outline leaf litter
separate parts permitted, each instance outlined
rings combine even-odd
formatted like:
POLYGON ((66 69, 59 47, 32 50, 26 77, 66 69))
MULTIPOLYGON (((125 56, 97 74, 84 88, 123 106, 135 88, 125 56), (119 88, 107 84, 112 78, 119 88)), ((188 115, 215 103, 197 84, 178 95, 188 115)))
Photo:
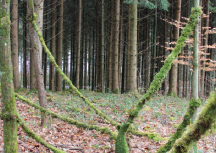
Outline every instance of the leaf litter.
MULTIPOLYGON (((50 119, 51 127, 47 128, 42 128, 40 125, 40 111, 29 106, 21 101, 17 100, 17 109, 29 128, 39 135, 46 141, 52 145, 69 153, 77 153, 81 152, 88 153, 114 153, 115 145, 115 141, 109 139, 109 136, 94 130, 85 130, 78 128, 74 125, 71 125, 57 119, 50 119)), ((158 141, 151 140, 146 137, 140 137, 132 135, 129 136, 130 148, 130 153, 153 153, 157 152, 157 149, 164 145, 166 142, 175 131, 177 127, 181 122, 189 101, 184 98, 180 98, 157 95, 152 98, 146 105, 140 113, 134 124, 135 129, 145 132, 154 132, 159 134, 167 140, 156 140, 158 141)), ((51 97, 51 101, 48 102, 48 108, 52 111, 88 124, 94 125, 95 124, 102 127, 108 127, 113 131, 117 131, 115 128, 97 116, 92 109, 91 111, 80 98, 74 94, 68 91, 58 92, 51 92, 47 91, 47 95, 51 97)), ((135 106, 136 102, 142 95, 136 95, 129 93, 120 95, 114 94, 106 94, 81 90, 82 93, 96 106, 102 111, 120 123, 126 121, 129 109, 135 106)), ((25 153, 29 152, 40 153, 50 153, 51 151, 27 136, 19 126, 18 128, 18 138, 19 152, 25 153)), ((202 153, 211 153, 216 152, 216 134, 210 131, 207 135, 198 141, 198 151, 202 153)), ((35 92, 29 92, 23 91, 19 93, 26 96, 38 105, 38 99, 35 92)), ((3 152, 3 121, 0 119, 0 152, 3 152)), ((0 102, 0 107, 3 105, 0 102)))

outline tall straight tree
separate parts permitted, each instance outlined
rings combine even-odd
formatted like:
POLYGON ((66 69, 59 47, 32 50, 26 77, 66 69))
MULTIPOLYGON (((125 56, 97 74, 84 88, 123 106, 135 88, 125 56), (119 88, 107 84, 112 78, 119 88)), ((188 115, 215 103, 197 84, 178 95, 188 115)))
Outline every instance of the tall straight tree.
MULTIPOLYGON (((43 14, 44 0, 34 0, 35 8, 35 12, 38 16, 36 22, 41 33, 42 35, 43 33, 43 14)), ((40 45, 38 46, 39 50, 39 60, 41 61, 38 61, 42 63, 42 52, 43 48, 42 45, 40 45)))
POLYGON ((25 0, 23 3, 23 87, 26 88, 27 88, 27 23, 25 19, 27 14, 27 3, 25 0))
MULTIPOLYGON (((50 49, 53 56, 55 57, 55 44, 56 46, 55 41, 55 0, 51 0, 52 9, 51 13, 52 11, 51 16, 51 38, 50 49)), ((55 91, 55 71, 54 66, 50 61, 50 67, 49 82, 49 90, 55 91)))
MULTIPOLYGON (((192 92, 193 98, 194 100, 198 100, 199 99, 198 92, 199 83, 198 76, 199 71, 198 66, 199 62, 198 64, 199 59, 198 61, 199 53, 198 55, 199 49, 199 24, 198 21, 194 30, 194 38, 193 53, 193 73, 192 88, 192 92)), ((199 5, 199 0, 194 0, 194 7, 198 7, 199 5)))
POLYGON ((113 48, 112 50, 113 46, 113 31, 114 27, 113 22, 114 19, 113 18, 114 14, 113 16, 114 12, 113 14, 114 7, 114 3, 113 0, 111 0, 110 4, 111 2, 110 13, 111 11, 110 16, 110 24, 109 29, 110 27, 109 40, 109 51, 107 53, 107 66, 108 64, 107 69, 107 89, 110 91, 112 88, 112 80, 113 82, 112 75, 112 58, 113 48))
MULTIPOLYGON (((193 53, 193 68, 192 85, 192 96, 193 100, 198 101, 199 101, 199 94, 198 96, 199 90, 199 66, 198 68, 199 62, 199 22, 197 22, 195 26, 194 32, 194 36, 193 53)), ((195 110, 195 112, 192 118, 192 122, 193 124, 198 114, 198 110, 195 110)), ((196 144, 193 144, 192 148, 191 146, 191 152, 197 152, 197 148, 196 144)), ((194 0, 194 7, 199 7, 200 3, 200 0, 194 0)))
POLYGON ((79 88, 79 84, 80 70, 80 60, 81 44, 81 28, 82 24, 81 26, 82 20, 82 0, 79 0, 78 9, 78 18, 77 33, 77 40, 78 44, 77 47, 77 63, 76 68, 77 66, 76 71, 76 82, 75 84, 77 88, 79 88))
MULTIPOLYGON (((172 94, 177 95, 177 79, 178 65, 175 61, 172 66, 170 71, 169 90, 169 94, 172 94)), ((174 27, 174 41, 178 41, 177 40, 179 37, 179 25, 181 14, 181 4, 182 0, 177 0, 175 16, 175 19, 177 23, 177 26, 174 27)))
POLYGON ((12 34, 12 49, 13 65, 13 74, 14 88, 17 89, 20 87, 19 78, 19 66, 18 49, 18 0, 13 0, 12 3, 12 22, 11 26, 12 34))
MULTIPOLYGON (((204 90, 205 92, 205 72, 206 74, 205 70, 206 64, 205 66, 205 61, 206 60, 204 60, 202 64, 203 64, 203 70, 201 70, 200 83, 200 97, 204 97, 205 95, 203 94, 205 94, 204 90)), ((205 5, 204 9, 204 13, 205 13, 207 17, 203 19, 203 20, 202 24, 203 22, 204 27, 209 27, 209 0, 206 0, 205 3, 202 4, 205 5)), ((207 51, 208 41, 208 29, 204 29, 206 30, 203 30, 202 35, 204 35, 205 39, 203 39, 202 47, 203 46, 205 46, 204 53, 208 52, 207 51)), ((202 56, 204 57, 204 59, 206 59, 206 55, 202 56)))
POLYGON ((113 57, 114 55, 113 60, 113 65, 112 70, 113 68, 112 79, 113 79, 112 84, 112 92, 115 93, 119 93, 119 83, 118 70, 119 72, 118 68, 118 64, 119 60, 118 62, 119 45, 119 34, 120 18, 120 0, 116 0, 115 3, 115 25, 114 32, 115 30, 114 37, 114 44, 113 57))
MULTIPOLYGON (((31 42, 30 41, 31 46, 30 59, 30 89, 34 89, 37 88, 36 83, 37 85, 36 81, 35 66, 34 67, 35 63, 35 58, 32 50, 33 50, 34 46, 35 47, 33 43, 31 42)), ((36 22, 41 33, 42 33, 43 27, 43 5, 44 1, 42 0, 34 0, 35 10, 36 14, 38 14, 38 16, 36 22)), ((37 62, 42 63, 42 46, 40 45, 38 46, 39 56, 39 61, 37 62)), ((29 27, 30 30, 31 27, 29 27)), ((30 26, 32 25, 28 25, 30 26)))
POLYGON ((101 0, 101 58, 100 56, 101 60, 101 64, 100 69, 101 67, 100 73, 101 73, 100 77, 101 77, 100 81, 101 89, 100 87, 102 93, 103 91, 104 93, 104 46, 105 48, 104 41, 104 36, 105 38, 104 31, 104 27, 105 29, 104 24, 105 19, 104 12, 104 0, 101 0))
MULTIPOLYGON (((64 0, 60 0, 59 3, 59 14, 58 29, 59 30, 58 41, 57 40, 58 45, 57 45, 58 47, 57 54, 56 58, 57 56, 57 63, 61 69, 62 67, 62 61, 63 45, 63 6, 64 0)), ((62 78, 60 74, 58 73, 57 72, 56 79, 56 90, 58 91, 62 91, 62 78)))
POLYGON ((136 0, 132 0, 134 1, 130 4, 128 5, 131 5, 130 14, 129 12, 130 28, 130 46, 129 51, 130 55, 129 62, 130 67, 129 68, 129 89, 130 91, 134 91, 137 90, 137 5, 138 1, 136 0))
POLYGON ((10 1, 6 0, 1 0, 0 3, 0 56, 0 69, 2 73, 1 79, 2 105, 3 103, 1 114, 2 112, 3 125, 4 147, 4 152, 7 153, 18 153, 17 134, 17 121, 16 116, 17 118, 16 102, 14 94, 13 81, 13 73, 11 60, 10 39, 10 1))
MULTIPOLYGON (((34 61, 34 65, 36 80, 37 85, 39 102, 41 107, 47 108, 46 92, 45 91, 43 78, 43 74, 41 64, 42 64, 40 55, 40 50, 39 46, 42 46, 38 36, 34 29, 34 28, 32 24, 31 25, 32 21, 29 21, 30 25, 29 27, 30 33, 30 39, 32 44, 34 44, 31 46, 35 46, 32 49, 34 61)), ((27 0, 28 10, 28 16, 33 18, 34 8, 35 7, 35 12, 38 12, 42 13, 42 11, 36 11, 38 9, 42 9, 36 7, 41 7, 41 5, 36 5, 37 4, 39 3, 34 3, 33 0, 29 0, 28 2, 27 0), (35 5, 31 5, 34 4, 36 4, 35 5)), ((41 125, 44 126, 48 125, 48 117, 46 117, 46 113, 41 111, 41 125)), ((40 2, 43 3, 43 1, 40 2)), ((36 23, 38 23, 37 21, 36 23)))

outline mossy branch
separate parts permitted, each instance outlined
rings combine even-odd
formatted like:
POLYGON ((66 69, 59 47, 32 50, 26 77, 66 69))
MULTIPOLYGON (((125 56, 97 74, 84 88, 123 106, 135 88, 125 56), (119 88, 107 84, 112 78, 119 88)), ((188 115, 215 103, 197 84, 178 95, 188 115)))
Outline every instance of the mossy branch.
POLYGON ((173 146, 173 147, 170 152, 173 153, 187 153, 189 150, 190 145, 194 142, 198 141, 203 134, 205 134, 206 131, 210 129, 213 124, 216 120, 216 93, 214 92, 215 93, 211 93, 209 98, 208 98, 206 106, 204 107, 199 115, 199 116, 195 121, 193 125, 184 133, 180 139, 176 140, 176 141, 173 146))
POLYGON ((182 122, 178 127, 175 134, 171 137, 165 145, 158 149, 157 153, 165 153, 169 151, 172 147, 176 140, 181 137, 183 133, 186 129, 187 125, 189 125, 191 117, 192 117, 197 109, 201 104, 201 101, 199 100, 193 100, 192 98, 189 104, 189 106, 186 113, 185 114, 182 122))
POLYGON ((72 89, 72 90, 76 92, 79 97, 92 109, 95 110, 96 114, 97 114, 101 117, 107 120, 114 126, 118 129, 119 129, 120 125, 120 124, 112 119, 107 115, 103 113, 96 107, 85 97, 83 95, 72 83, 70 79, 68 78, 57 64, 54 57, 53 57, 51 53, 46 45, 42 35, 40 32, 38 27, 36 23, 36 19, 35 18, 36 14, 34 12, 33 18, 30 19, 31 22, 32 20, 32 24, 39 37, 41 43, 45 51, 46 52, 51 63, 55 66, 56 70, 69 85, 72 89))
POLYGON ((55 147, 51 145, 45 141, 39 136, 35 133, 29 128, 28 128, 23 120, 18 116, 17 118, 18 122, 22 128, 25 133, 29 135, 28 136, 34 139, 39 143, 43 145, 47 148, 51 150, 56 153, 65 153, 65 152, 59 149, 58 149, 55 147))
POLYGON ((178 55, 180 53, 181 49, 184 45, 184 43, 187 39, 193 30, 197 21, 198 17, 201 13, 201 7, 196 7, 198 8, 193 8, 192 12, 190 16, 189 21, 186 26, 183 30, 181 35, 177 41, 177 43, 174 49, 170 55, 169 55, 165 61, 163 66, 160 70, 160 72, 155 75, 154 79, 151 84, 149 88, 146 93, 139 101, 136 107, 129 115, 129 117, 127 121, 120 129, 121 133, 118 135, 116 143, 116 153, 127 153, 128 151, 126 140, 124 141, 117 141, 123 139, 122 136, 124 136, 130 126, 133 122, 136 117, 137 117, 139 112, 142 108, 145 103, 150 100, 154 93, 156 93, 161 86, 162 83, 165 77, 169 71, 174 60, 178 55), (121 130, 122 127, 125 130, 121 130), (122 146, 126 146, 127 147, 122 147, 122 146))
POLYGON ((129 131, 128 129, 128 132, 134 135, 141 137, 146 136, 144 137, 148 137, 148 139, 151 139, 155 141, 166 140, 168 139, 161 137, 161 135, 157 133, 144 132, 138 131, 133 131, 135 130, 129 131))
POLYGON ((51 111, 44 108, 35 104, 29 100, 23 97, 16 93, 15 92, 15 96, 20 99, 24 101, 27 104, 37 109, 41 109, 39 110, 43 111, 47 113, 47 115, 51 115, 53 118, 57 118, 61 120, 70 123, 68 124, 72 124, 78 127, 79 128, 87 129, 92 130, 100 131, 101 133, 105 133, 111 136, 110 137, 110 138, 116 140, 117 135, 116 133, 111 131, 108 127, 100 127, 96 125, 89 125, 75 120, 70 118, 64 117, 51 111))

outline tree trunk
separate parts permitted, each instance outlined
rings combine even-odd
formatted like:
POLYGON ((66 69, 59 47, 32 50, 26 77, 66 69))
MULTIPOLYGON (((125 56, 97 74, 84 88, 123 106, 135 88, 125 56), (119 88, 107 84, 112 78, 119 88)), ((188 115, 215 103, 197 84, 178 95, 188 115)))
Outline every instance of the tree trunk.
POLYGON ((130 67, 129 68, 129 83, 130 91, 136 91, 137 89, 137 1, 136 1, 131 4, 131 8, 129 16, 130 24, 130 46, 129 50, 130 54, 129 63, 130 67))
MULTIPOLYGON (((205 60, 202 63, 203 70, 201 70, 200 83, 200 97, 204 98, 205 94, 205 72, 206 74, 205 69, 205 60)), ((204 20, 206 21, 202 23, 204 23, 204 27, 209 27, 209 0, 206 0, 206 4, 205 4, 206 6, 205 11, 204 13, 208 16, 202 20, 204 20)), ((201 46, 205 46, 204 53, 207 53, 208 38, 208 34, 206 33, 208 30, 209 29, 205 29, 204 31, 203 29, 203 37, 205 37, 204 41, 203 39, 203 45, 201 46)), ((203 59, 206 59, 206 55, 205 55, 201 57, 205 58, 203 59)))
MULTIPOLYGON (((193 99, 195 100, 199 99, 198 92, 199 83, 198 76, 199 71, 198 64, 199 64, 198 61, 199 53, 198 55, 199 49, 199 26, 198 22, 197 22, 194 32, 194 38, 193 53, 193 70, 192 91, 193 99)), ((194 6, 197 7, 199 6, 199 0, 194 0, 194 6)))
MULTIPOLYGON (((33 50, 34 46, 33 41, 30 41, 30 89, 33 90, 31 89, 36 89, 37 88, 36 85, 35 68, 34 65, 35 61, 33 53, 33 50)), ((29 29, 31 29, 32 28, 30 24, 29 25, 29 29)))
POLYGON ((77 66, 76 73, 76 84, 75 84, 77 88, 79 88, 79 84, 80 70, 80 60, 81 44, 81 28, 82 24, 81 26, 82 20, 82 0, 79 0, 78 13, 78 18, 77 33, 77 39, 78 43, 77 50, 77 63, 76 68, 77 66))
MULTIPOLYGON (((31 43, 32 43, 34 47, 32 49, 34 60, 34 65, 36 78, 38 93, 39 102, 41 107, 47 108, 46 92, 45 91, 43 78, 43 74, 41 66, 40 50, 39 46, 43 46, 41 44, 38 36, 34 29, 34 28, 31 22, 33 21, 29 21, 30 29, 29 27, 30 33, 30 37, 31 43)), ((34 12, 34 6, 30 5, 31 4, 37 4, 32 1, 34 0, 29 0, 31 1, 27 1, 28 9, 29 10, 28 15, 30 17, 32 17, 34 12)), ((41 125, 43 126, 47 126, 48 124, 48 118, 45 113, 46 112, 41 112, 41 125)), ((40 5, 35 5, 35 10, 39 9, 36 7, 42 6, 40 5)), ((41 3, 43 3, 42 0, 41 3)), ((37 10, 36 12, 38 12, 37 10)), ((39 12, 41 12, 40 10, 39 12)), ((37 21, 36 23, 38 23, 37 21)))
MULTIPOLYGON (((192 90, 192 96, 195 101, 198 101, 199 99, 199 93, 198 95, 199 91, 199 66, 198 68, 199 64, 199 22, 198 20, 195 26, 194 32, 194 36, 193 53, 193 67, 192 90)), ((192 122, 193 124, 198 114, 198 109, 197 109, 192 118, 192 122)), ((192 152, 197 152, 197 147, 195 143, 191 148, 191 152, 194 153, 192 152)), ((194 0, 194 6, 195 8, 199 6, 199 0, 194 0)))
MULTIPOLYGON (((59 15, 58 30, 59 30, 58 33, 59 31, 58 39, 58 43, 57 58, 57 63, 61 69, 62 67, 62 60, 63 44, 63 4, 64 0, 60 0, 59 9, 59 15)), ((60 74, 58 73, 57 72, 56 79, 57 91, 62 91, 62 78, 60 74)))
POLYGON ((118 67, 118 53, 119 47, 118 49, 119 43, 119 33, 120 17, 120 0, 116 0, 115 3, 115 27, 114 32, 115 30, 114 37, 114 50, 112 55, 113 57, 113 64, 112 71, 113 69, 112 79, 113 77, 112 86, 112 92, 115 93, 119 93, 119 83, 118 70, 119 72, 118 67))
POLYGON ((119 42, 119 51, 118 55, 119 53, 118 58, 118 71, 119 69, 118 73, 119 87, 120 89, 121 85, 121 73, 122 75, 121 71, 122 59, 121 61, 122 57, 123 42, 122 40, 123 38, 123 17, 124 19, 123 10, 124 10, 123 5, 124 1, 122 0, 120 0, 121 7, 120 12, 121 10, 120 21, 120 27, 119 42))
POLYGON ((88 83, 88 68, 87 70, 88 64, 87 60, 88 54, 87 56, 88 49, 87 51, 88 47, 88 39, 90 36, 89 37, 88 32, 86 28, 85 35, 85 58, 84 56, 85 60, 84 58, 85 62, 85 66, 84 77, 84 89, 87 89, 88 83))
POLYGON ((114 22, 113 16, 115 15, 113 15, 114 5, 113 0, 111 0, 111 4, 110 11, 111 12, 110 19, 110 27, 109 42, 109 50, 107 56, 108 57, 107 64, 108 65, 107 68, 108 66, 107 71, 107 88, 108 92, 110 92, 112 88, 112 80, 113 82, 112 75, 112 60, 113 44, 113 32, 114 26, 113 22, 114 22))
MULTIPOLYGON (((149 86, 150 81, 149 74, 150 70, 149 69, 149 32, 150 34, 149 29, 149 17, 147 17, 146 33, 146 44, 145 59, 145 90, 146 92, 149 86)), ((149 16, 149 13, 148 14, 149 16)))
POLYGON ((155 7, 156 5, 154 17, 154 22, 153 37, 153 49, 152 64, 151 79, 153 80, 155 74, 156 60, 156 48, 157 50, 156 46, 157 48, 156 43, 157 37, 156 39, 157 29, 157 1, 155 1, 155 7))
POLYGON ((4 152, 7 153, 18 153, 17 134, 17 117, 16 102, 14 94, 13 83, 13 73, 11 60, 10 39, 10 1, 4 0, 0 2, 0 29, 1 33, 0 38, 0 69, 2 72, 1 80, 2 104, 2 112, 3 125, 4 147, 4 152))
POLYGON ((125 79, 126 77, 125 78, 126 74, 125 76, 126 72, 125 74, 126 64, 126 42, 125 44, 126 40, 126 37, 127 39, 126 34, 124 34, 123 49, 123 55, 122 70, 122 78, 121 82, 122 80, 121 87, 121 93, 124 93, 125 91, 125 79))
MULTIPOLYGON (((43 53, 42 52, 43 56, 43 61, 42 59, 43 65, 42 63, 43 67, 43 69, 44 73, 43 71, 44 75, 44 86, 46 90, 47 78, 47 55, 42 47, 43 53)), ((44 33, 44 38, 46 43, 48 39, 48 24, 47 26, 48 22, 47 24, 48 20, 48 16, 47 11, 48 13, 47 9, 48 11, 47 6, 48 8, 48 3, 46 0, 45 3, 44 8, 46 8, 45 17, 45 21, 43 21, 45 26, 44 27, 44 31, 43 29, 44 33)))
POLYGON ((13 0, 12 3, 12 22, 11 26, 12 34, 12 53, 13 61, 12 59, 13 63, 13 76, 14 88, 16 89, 20 88, 19 77, 19 65, 18 48, 18 0, 13 0))
POLYGON ((101 76, 100 74, 101 80, 100 78, 101 82, 100 83, 101 87, 101 89, 100 87, 102 93, 103 93, 105 92, 104 87, 104 45, 105 47, 104 42, 104 36, 105 38, 104 31, 104 27, 105 29, 104 24, 105 19, 104 12, 104 0, 101 0, 101 71, 100 69, 101 76))
MULTIPOLYGON (((178 64, 175 62, 174 62, 171 69, 171 74, 169 80, 170 78, 169 87, 169 94, 172 95, 177 95, 177 80, 178 64)), ((178 41, 177 40, 179 36, 179 25, 181 14, 181 1, 183 0, 178 0, 176 6, 175 20, 177 21, 177 25, 178 26, 174 27, 174 41, 178 41)))
MULTIPOLYGON (((23 87, 26 88, 27 88, 27 39, 26 41, 27 37, 27 27, 26 20, 23 19, 23 87)), ((23 5, 23 18, 26 18, 27 14, 27 4, 24 0, 23 5)))
MULTIPOLYGON (((56 41, 55 38, 55 0, 51 0, 52 5, 51 20, 51 36, 50 49, 53 56, 55 57, 55 44, 56 46, 55 41, 56 41)), ((50 67, 49 82, 49 90, 55 91, 55 71, 54 66, 50 61, 50 67)))

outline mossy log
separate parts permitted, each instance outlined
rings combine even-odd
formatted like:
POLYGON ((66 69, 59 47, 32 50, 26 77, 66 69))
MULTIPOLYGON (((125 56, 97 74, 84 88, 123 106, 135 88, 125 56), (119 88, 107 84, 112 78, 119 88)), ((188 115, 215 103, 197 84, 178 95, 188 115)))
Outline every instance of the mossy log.
POLYGON ((181 35, 177 41, 177 43, 174 49, 170 55, 169 55, 165 61, 163 66, 160 70, 160 72, 155 75, 154 79, 151 84, 149 88, 146 93, 139 101, 135 109, 130 112, 128 120, 120 127, 119 133, 117 137, 116 146, 116 153, 128 153, 129 151, 127 146, 126 137, 125 137, 128 130, 131 125, 136 117, 137 117, 139 112, 142 108, 145 103, 150 100, 154 93, 157 92, 161 85, 165 77, 169 71, 174 60, 178 55, 180 53, 181 49, 184 45, 184 43, 187 39, 193 30, 197 21, 197 17, 201 14, 201 7, 196 7, 198 8, 193 8, 192 12, 190 16, 189 21, 186 26, 183 30, 181 35))
POLYGON ((24 121, 19 117, 17 117, 18 122, 19 124, 22 128, 25 133, 29 135, 28 136, 34 139, 39 143, 43 145, 47 148, 51 150, 55 153, 65 153, 65 152, 51 145, 45 141, 39 136, 32 131, 31 130, 31 129, 27 127, 24 121))
POLYGON ((201 136, 205 134, 205 132, 209 130, 215 122, 216 120, 216 93, 214 92, 215 93, 211 93, 209 98, 208 98, 206 106, 204 107, 198 117, 195 121, 193 125, 191 125, 189 129, 182 135, 182 137, 177 140, 176 141, 173 146, 173 147, 170 152, 171 153, 186 153, 189 151, 191 143, 198 141, 201 137, 201 136))
POLYGON ((107 115, 102 112, 96 107, 85 97, 83 95, 72 83, 70 79, 68 78, 57 64, 54 57, 53 57, 51 53, 46 45, 42 35, 41 34, 37 25, 36 22, 37 15, 34 13, 32 18, 28 19, 31 21, 34 28, 38 35, 45 52, 46 52, 51 63, 55 66, 56 70, 69 85, 73 91, 75 91, 78 96, 92 109, 95 110, 96 114, 110 122, 110 124, 114 125, 118 130, 120 126, 120 124, 112 119, 107 115))
POLYGON ((191 117, 192 117, 197 109, 201 104, 201 101, 200 100, 196 100, 196 101, 192 99, 191 100, 189 104, 189 106, 186 113, 185 114, 182 122, 178 127, 174 135, 169 139, 167 143, 158 150, 157 153, 165 153, 169 151, 172 147, 176 140, 181 137, 181 136, 186 129, 187 125, 189 125, 191 117))
POLYGON ((110 138, 116 140, 117 135, 116 133, 111 131, 108 127, 100 127, 96 125, 89 125, 75 120, 70 118, 64 117, 51 111, 44 108, 35 104, 29 100, 23 97, 16 93, 15 92, 15 96, 20 99, 22 100, 29 105, 37 109, 41 109, 39 110, 43 111, 47 113, 47 115, 51 115, 53 118, 57 118, 61 120, 69 123, 70 124, 76 125, 79 129, 80 128, 99 131, 102 133, 105 133, 111 136, 110 137, 110 138))

